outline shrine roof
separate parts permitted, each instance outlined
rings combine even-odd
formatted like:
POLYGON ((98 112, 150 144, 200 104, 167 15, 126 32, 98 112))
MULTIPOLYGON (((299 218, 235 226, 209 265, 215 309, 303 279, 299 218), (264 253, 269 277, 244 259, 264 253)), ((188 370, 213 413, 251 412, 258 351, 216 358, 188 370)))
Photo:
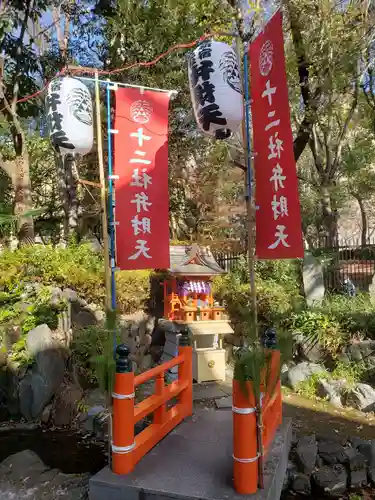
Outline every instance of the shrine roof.
POLYGON ((176 275, 195 276, 212 276, 224 274, 226 273, 217 263, 211 251, 208 247, 200 247, 195 244, 188 246, 170 246, 170 263, 171 267, 168 271, 172 274, 176 275))

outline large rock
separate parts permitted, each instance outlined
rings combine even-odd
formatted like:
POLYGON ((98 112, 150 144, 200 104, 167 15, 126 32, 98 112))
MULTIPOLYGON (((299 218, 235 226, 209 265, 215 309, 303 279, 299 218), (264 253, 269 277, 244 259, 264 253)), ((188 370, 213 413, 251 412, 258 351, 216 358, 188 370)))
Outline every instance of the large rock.
POLYGON ((0 423, 7 421, 9 417, 9 413, 7 408, 4 403, 0 403, 0 423))
POLYGON ((19 377, 16 368, 13 369, 11 364, 8 364, 6 370, 3 370, 0 374, 0 388, 2 384, 2 378, 4 382, 3 385, 5 394, 5 398, 4 398, 8 412, 13 417, 19 417, 20 412, 19 391, 19 377))
POLYGON ((373 485, 375 485, 375 467, 372 467, 368 469, 368 478, 369 482, 373 485))
POLYGON ((58 469, 51 469, 46 466, 35 453, 29 450, 26 450, 9 457, 0 464, 0 498, 6 500, 18 499, 37 500, 83 500, 87 498, 88 486, 88 475, 63 474, 58 469))
POLYGON ((68 385, 63 388, 57 395, 54 405, 54 423, 56 427, 68 426, 72 424, 74 419, 78 413, 78 403, 82 398, 83 394, 83 390, 79 386, 75 385, 68 385))
POLYGON ((311 493, 311 482, 309 476, 308 476, 304 474, 298 473, 294 475, 294 476, 291 483, 291 490, 300 495, 310 495, 311 493))
POLYGON ((75 327, 80 328, 85 328, 91 326, 93 326, 97 324, 97 320, 94 312, 87 310, 81 310, 77 313, 75 315, 74 311, 74 307, 72 310, 72 323, 75 327))
POLYGON ((347 487, 347 483, 348 477, 344 466, 340 464, 337 465, 327 466, 321 468, 313 474, 313 479, 318 491, 319 491, 328 497, 340 497, 346 491, 347 487))
POLYGON ((292 485, 295 475, 298 474, 298 469, 295 463, 290 460, 288 460, 287 468, 283 484, 283 491, 287 490, 292 485))
POLYGON ((99 405, 105 406, 107 402, 107 398, 105 393, 100 389, 96 388, 89 391, 85 394, 84 402, 89 408, 93 406, 101 406, 99 405))
POLYGON ((320 363, 324 362, 324 361, 327 356, 326 352, 317 340, 309 340, 305 339, 298 347, 299 347, 298 351, 301 357, 312 363, 320 363))
POLYGON ((353 341, 346 347, 344 352, 348 358, 352 362, 359 362, 364 361, 367 365, 371 366, 375 366, 375 340, 362 340, 360 341, 353 341))
POLYGON ((313 363, 306 362, 302 362, 293 367, 288 370, 286 377, 286 383, 295 391, 300 383, 306 380, 314 374, 319 373, 326 373, 325 369, 321 366, 317 364, 313 363))
POLYGON ((69 288, 65 288, 62 293, 62 297, 69 302, 74 303, 74 302, 78 302, 79 300, 77 292, 69 288))
POLYGON ((370 441, 357 436, 351 436, 350 438, 349 436, 349 441, 353 449, 354 448, 356 451, 359 447, 359 446, 368 444, 370 441))
POLYGON ((303 281, 304 289, 307 305, 310 306, 318 304, 323 300, 325 292, 323 269, 322 265, 312 254, 307 254, 304 259, 303 266, 303 281))
POLYGON ((45 408, 59 389, 63 380, 65 368, 64 352, 57 347, 53 339, 51 330, 45 325, 41 325, 30 331, 27 337, 27 348, 34 357, 35 362, 32 368, 21 381, 19 387, 19 394, 20 410, 23 416, 28 420, 39 418, 45 408))
POLYGON ((375 440, 370 440, 366 443, 358 445, 358 451, 364 456, 369 467, 370 468, 375 468, 375 440))
POLYGON ((318 446, 316 440, 315 435, 310 436, 304 436, 300 438, 297 444, 295 452, 297 464, 301 472, 305 474, 311 474, 313 471, 316 463, 318 450, 318 446))
POLYGON ((328 381, 324 379, 320 379, 317 385, 317 395, 322 398, 327 400, 333 405, 339 408, 343 407, 342 406, 341 398, 341 394, 343 390, 343 384, 338 381, 328 381))
POLYGON ((26 450, 10 456, 3 461, 0 465, 0 486, 3 480, 16 481, 24 477, 26 472, 28 477, 37 476, 43 473, 48 469, 40 459, 33 451, 26 450))
POLYGON ((339 463, 343 463, 347 462, 348 458, 343 447, 340 442, 334 441, 329 441, 321 440, 318 445, 318 450, 319 456, 323 459, 326 464, 331 465, 339 463))
POLYGON ((26 340, 26 344, 27 350, 32 356, 36 356, 37 354, 53 347, 54 343, 52 332, 50 328, 46 324, 42 324, 31 330, 28 334, 26 340))
POLYGON ((362 487, 367 485, 367 475, 366 460, 363 455, 353 448, 350 448, 345 451, 347 457, 347 461, 349 473, 349 483, 352 488, 357 488, 362 487))
POLYGON ((347 394, 346 400, 346 404, 365 412, 370 412, 375 410, 375 389, 367 384, 359 384, 347 394))

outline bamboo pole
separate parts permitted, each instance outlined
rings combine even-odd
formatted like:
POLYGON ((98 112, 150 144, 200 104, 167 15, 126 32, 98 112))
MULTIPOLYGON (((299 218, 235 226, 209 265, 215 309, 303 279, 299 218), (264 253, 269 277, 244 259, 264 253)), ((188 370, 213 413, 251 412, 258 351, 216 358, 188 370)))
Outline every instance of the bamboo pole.
MULTIPOLYGON (((242 124, 243 142, 246 166, 246 198, 247 212, 248 234, 248 259, 250 287, 250 296, 252 311, 254 334, 255 338, 258 339, 258 325, 257 304, 255 274, 255 231, 255 191, 253 182, 254 172, 251 162, 251 133, 248 129, 248 124, 250 101, 249 103, 250 86, 249 81, 245 83, 245 79, 249 80, 249 76, 247 68, 247 54, 244 54, 244 65, 245 69, 243 74, 244 78, 244 112, 242 124)), ((246 43, 243 50, 247 51, 248 47, 246 43)))
POLYGON ((103 144, 101 123, 100 102, 100 89, 98 72, 95 72, 95 98, 96 116, 97 138, 97 148, 100 179, 101 203, 102 225, 104 252, 104 268, 105 278, 106 300, 106 307, 108 311, 111 309, 111 280, 109 264, 109 242, 108 233, 107 210, 107 205, 106 186, 103 155, 103 144))
MULTIPOLYGON (((243 74, 244 88, 244 114, 243 123, 244 145, 246 144, 247 165, 246 176, 246 193, 248 224, 248 255, 249 267, 250 289, 250 298, 251 300, 254 335, 257 342, 259 341, 258 323, 256 290, 255 273, 255 242, 256 235, 255 218, 256 214, 255 197, 255 190, 253 186, 254 171, 251 162, 251 133, 249 128, 250 102, 250 80, 248 58, 248 45, 244 43, 244 70, 243 74)), ((258 454, 258 482, 259 488, 264 489, 264 458, 262 400, 259 393, 256 402, 256 416, 257 432, 258 454)))
MULTIPOLYGON (((249 288, 250 300, 252 311, 252 325, 255 341, 259 342, 256 288, 255 273, 255 240, 256 236, 255 219, 256 210, 255 201, 255 190, 253 186, 254 171, 252 167, 251 158, 251 132, 249 128, 250 104, 250 88, 251 90, 248 60, 248 53, 249 47, 243 35, 243 18, 238 19, 238 35, 236 41, 236 50, 239 62, 241 61, 241 45, 244 52, 243 59, 243 70, 241 73, 241 64, 240 68, 242 87, 244 98, 244 105, 242 125, 242 140, 246 167, 245 188, 247 213, 248 235, 248 254, 249 276, 249 288)), ((259 488, 264 489, 264 465, 263 426, 262 403, 260 395, 256 400, 256 419, 258 462, 258 482, 259 488)), ((248 39, 250 43, 254 35, 254 20, 248 39)))
MULTIPOLYGON (((253 173, 251 162, 251 134, 247 124, 247 118, 249 115, 249 87, 246 89, 245 79, 249 78, 247 71, 241 71, 240 67, 242 87, 244 98, 242 128, 242 139, 245 163, 246 167, 245 190, 247 213, 248 243, 248 255, 249 275, 250 287, 249 291, 252 310, 252 326, 254 330, 255 337, 258 338, 258 329, 257 306, 256 292, 255 273, 255 199, 254 197, 255 191, 252 185, 253 173)), ((241 46, 243 43, 241 36, 237 36, 236 41, 236 51, 240 65, 241 57, 241 46)), ((244 50, 248 50, 246 43, 244 50)))

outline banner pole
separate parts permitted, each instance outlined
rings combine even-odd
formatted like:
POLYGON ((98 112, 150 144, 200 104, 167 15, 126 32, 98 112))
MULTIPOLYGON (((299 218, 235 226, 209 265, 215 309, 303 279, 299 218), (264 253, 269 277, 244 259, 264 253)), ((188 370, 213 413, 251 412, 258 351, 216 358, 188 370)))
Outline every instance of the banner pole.
POLYGON ((244 65, 244 94, 245 99, 244 104, 244 117, 243 124, 246 140, 246 153, 245 157, 247 161, 247 165, 246 174, 247 180, 246 184, 247 188, 246 197, 247 203, 248 225, 248 258, 250 282, 250 294, 253 317, 254 336, 258 339, 258 326, 257 303, 255 275, 255 246, 256 238, 255 219, 256 213, 255 200, 253 184, 253 168, 251 162, 251 142, 250 119, 250 82, 249 75, 248 52, 248 46, 247 42, 244 46, 243 66, 244 65))
MULTIPOLYGON (((248 254, 249 278, 250 289, 249 287, 250 301, 252 310, 251 319, 252 319, 251 326, 254 331, 254 337, 258 339, 257 301, 256 294, 255 271, 255 208, 253 192, 253 172, 251 162, 251 143, 250 120, 250 101, 249 97, 250 91, 248 68, 248 49, 247 44, 243 43, 241 36, 237 36, 236 41, 236 49, 238 60, 241 61, 241 44, 244 48, 243 65, 242 79, 241 79, 244 98, 244 108, 242 124, 242 139, 246 169, 245 186, 245 195, 247 211, 248 254)), ((242 341, 243 347, 246 340, 243 334, 242 341)))
MULTIPOLYGON (((111 307, 112 311, 116 311, 116 281, 115 277, 116 267, 116 257, 115 252, 116 246, 115 237, 116 239, 115 216, 115 207, 114 184, 112 153, 112 136, 111 113, 111 86, 109 82, 106 87, 107 120, 107 135, 108 157, 108 180, 109 194, 108 205, 110 229, 110 256, 111 278, 111 307)), ((113 341, 114 345, 114 356, 116 356, 117 341, 116 328, 115 328, 113 341)))
MULTIPOLYGON (((254 23, 246 41, 243 30, 239 29, 239 35, 236 40, 236 45, 238 60, 241 61, 241 44, 243 48, 243 59, 242 88, 244 96, 244 108, 242 124, 242 135, 246 169, 245 190, 247 212, 248 234, 248 254, 249 276, 249 286, 250 300, 252 312, 252 325, 255 341, 259 342, 258 326, 257 303, 255 273, 255 240, 256 236, 255 217, 256 212, 255 199, 253 185, 253 171, 251 161, 252 157, 251 144, 250 117, 250 81, 248 56, 249 48, 248 43, 252 41, 254 30, 254 23)), ((263 443, 262 412, 261 399, 256 402, 256 427, 258 459, 258 484, 259 488, 263 489, 264 485, 263 455, 264 451, 263 443)))
POLYGON ((106 307, 108 312, 111 307, 110 291, 111 289, 109 263, 109 253, 108 230, 107 213, 106 190, 106 185, 104 169, 103 152, 103 145, 101 124, 100 101, 100 90, 98 72, 95 72, 95 101, 96 115, 97 137, 97 147, 99 170, 101 189, 101 202, 102 224, 104 255, 104 268, 105 278, 106 300, 106 307))

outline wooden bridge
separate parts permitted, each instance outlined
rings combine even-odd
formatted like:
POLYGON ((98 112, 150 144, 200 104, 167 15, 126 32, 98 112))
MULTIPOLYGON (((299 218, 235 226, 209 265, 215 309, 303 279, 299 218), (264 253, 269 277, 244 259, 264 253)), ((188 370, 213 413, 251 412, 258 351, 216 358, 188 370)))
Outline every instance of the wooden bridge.
POLYGON ((271 379, 275 377, 274 389, 269 395, 263 387, 263 437, 265 461, 264 489, 258 489, 258 466, 260 457, 257 446, 257 421, 255 415, 255 403, 251 390, 248 398, 235 380, 233 386, 233 411, 202 410, 193 415, 192 350, 183 337, 177 357, 137 376, 132 372, 128 348, 119 345, 116 379, 113 397, 113 424, 112 471, 108 466, 90 480, 90 500, 168 500, 172 498, 203 500, 240 499, 247 494, 267 500, 279 500, 286 469, 291 438, 291 422, 285 421, 281 425, 281 393, 279 375, 279 351, 273 351, 271 358, 271 379), (156 379, 155 394, 135 405, 135 389, 151 379, 156 379), (135 424, 152 413, 152 424, 135 436, 135 424), (169 385, 165 385, 165 372, 178 365, 178 379, 169 385), (176 399, 177 403, 168 410, 167 402, 176 399))

